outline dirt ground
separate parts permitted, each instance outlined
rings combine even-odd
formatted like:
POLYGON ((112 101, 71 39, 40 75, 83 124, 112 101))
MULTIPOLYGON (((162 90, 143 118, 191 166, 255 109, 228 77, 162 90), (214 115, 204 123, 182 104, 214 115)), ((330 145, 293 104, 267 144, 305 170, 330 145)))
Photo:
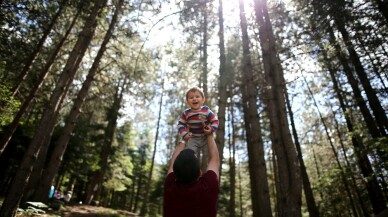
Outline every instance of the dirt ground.
POLYGON ((113 210, 108 208, 92 206, 84 205, 78 205, 76 206, 67 206, 63 211, 61 216, 66 217, 101 217, 118 216, 135 217, 136 215, 130 212, 122 210, 113 210))
MULTIPOLYGON (((127 211, 121 210, 116 210, 108 208, 94 206, 84 205, 75 205, 71 206, 67 206, 63 207, 60 211, 53 212, 55 211, 49 211, 45 213, 47 214, 42 214, 38 216, 40 217, 72 217, 140 217, 132 213, 127 211)), ((26 217, 37 216, 39 215, 27 215, 22 213, 18 213, 16 217, 26 217)))

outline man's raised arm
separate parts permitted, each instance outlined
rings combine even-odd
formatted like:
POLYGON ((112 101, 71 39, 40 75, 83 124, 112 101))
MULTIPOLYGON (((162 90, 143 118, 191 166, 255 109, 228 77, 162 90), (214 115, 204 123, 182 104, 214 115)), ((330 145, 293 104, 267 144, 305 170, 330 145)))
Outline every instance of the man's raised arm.
POLYGON ((213 136, 211 133, 209 136, 208 134, 208 145, 209 157, 209 161, 208 165, 207 170, 211 170, 215 172, 217 176, 218 179, 219 177, 220 163, 220 159, 218 149, 213 136))
POLYGON ((171 173, 172 171, 173 173, 173 165, 175 160, 178 155, 185 147, 186 146, 184 142, 180 141, 182 142, 179 142, 175 149, 171 158, 170 163, 167 174, 171 173))

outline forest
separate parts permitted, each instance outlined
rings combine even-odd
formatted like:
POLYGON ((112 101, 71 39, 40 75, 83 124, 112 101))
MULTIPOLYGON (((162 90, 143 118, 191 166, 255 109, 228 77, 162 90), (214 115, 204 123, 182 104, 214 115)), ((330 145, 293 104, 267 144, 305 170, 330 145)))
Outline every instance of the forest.
POLYGON ((70 193, 68 200, 59 206, 89 205, 129 211, 139 216, 162 217, 163 187, 170 158, 179 140, 177 125, 179 116, 186 107, 185 92, 189 87, 198 86, 204 91, 207 105, 216 113, 220 126, 214 134, 222 162, 217 217, 357 217, 382 216, 387 210, 388 192, 388 2, 384 0, 109 0, 0 0, 0 217, 12 217, 18 215, 28 202, 39 202, 49 205, 70 193))

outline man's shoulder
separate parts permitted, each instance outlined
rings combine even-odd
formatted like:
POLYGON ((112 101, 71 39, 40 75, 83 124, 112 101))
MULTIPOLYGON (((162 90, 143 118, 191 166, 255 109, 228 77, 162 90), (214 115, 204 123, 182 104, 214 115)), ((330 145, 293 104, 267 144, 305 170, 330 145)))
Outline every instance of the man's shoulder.
POLYGON ((175 179, 175 173, 173 172, 171 172, 167 174, 166 179, 175 179))
POLYGON ((212 180, 216 180, 218 184, 218 180, 217 175, 213 170, 208 170, 200 177, 203 179, 212 180))
POLYGON ((172 172, 168 174, 165 179, 165 186, 168 186, 175 182, 176 177, 175 176, 174 172, 172 172))
POLYGON ((209 196, 211 196, 211 195, 216 197, 219 193, 219 182, 216 174, 213 170, 209 170, 203 174, 199 182, 202 183, 198 185, 200 186, 202 192, 209 196))

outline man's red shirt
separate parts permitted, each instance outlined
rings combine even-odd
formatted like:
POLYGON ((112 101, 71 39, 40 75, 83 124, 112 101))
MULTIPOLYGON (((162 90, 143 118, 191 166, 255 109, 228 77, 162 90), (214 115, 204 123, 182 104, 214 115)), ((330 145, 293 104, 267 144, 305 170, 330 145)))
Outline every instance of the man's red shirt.
POLYGON ((175 181, 175 175, 173 172, 168 174, 165 181, 164 188, 164 206, 163 204, 164 217, 215 217, 217 212, 216 208, 219 191, 219 184, 216 173, 209 169, 206 173, 201 176, 197 182, 192 183, 188 184, 180 183, 175 181))

